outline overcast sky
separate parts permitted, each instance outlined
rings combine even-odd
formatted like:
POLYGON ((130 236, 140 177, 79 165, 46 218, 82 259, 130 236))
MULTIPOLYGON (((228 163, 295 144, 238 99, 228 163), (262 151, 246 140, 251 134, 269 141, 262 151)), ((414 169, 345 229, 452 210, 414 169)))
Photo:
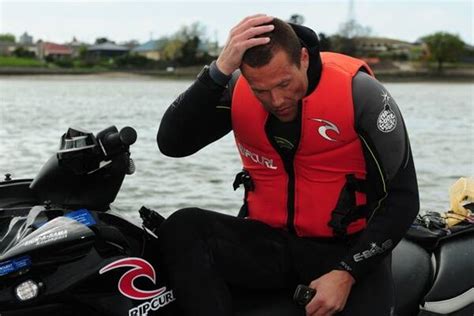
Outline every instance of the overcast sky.
MULTIPOLYGON (((67 1, 14 1, 0 0, 0 33, 11 33, 18 37, 25 31, 34 37, 35 41, 39 39, 61 43, 70 41, 74 35, 79 41, 94 42, 97 37, 105 37, 120 42, 134 39, 142 42, 174 33, 183 25, 189 25, 196 21, 202 22, 206 27, 208 37, 224 45, 229 29, 245 16, 256 13, 264 13, 286 19, 296 13, 305 16, 305 24, 318 32, 323 32, 330 35, 336 33, 339 27, 348 17, 349 0, 329 1, 297 1, 236 0, 210 1, 189 0, 185 1, 163 1, 159 0, 137 1, 91 1, 85 0, 67 1)), ((474 16, 473 0, 462 1, 454 0, 417 0, 413 1, 403 0, 354 0, 354 13, 358 22, 371 28, 375 36, 389 37, 413 42, 424 35, 438 31, 445 31, 457 34, 467 43, 474 44, 473 26, 474 16)))

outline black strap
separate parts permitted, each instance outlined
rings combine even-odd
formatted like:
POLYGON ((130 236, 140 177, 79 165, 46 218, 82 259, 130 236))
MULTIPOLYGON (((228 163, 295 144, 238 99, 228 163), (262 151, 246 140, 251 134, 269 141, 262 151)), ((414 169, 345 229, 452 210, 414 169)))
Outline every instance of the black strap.
POLYGON ((243 184, 245 191, 244 198, 244 202, 238 214, 238 217, 244 218, 248 216, 249 213, 248 208, 247 199, 248 193, 249 191, 253 191, 255 189, 254 184, 248 171, 244 169, 241 172, 237 173, 234 181, 233 184, 234 191, 238 188, 243 184))
POLYGON ((328 224, 333 230, 335 236, 340 237, 346 237, 349 224, 361 218, 367 218, 371 212, 371 208, 368 204, 356 206, 356 192, 360 192, 367 193, 367 182, 364 180, 358 179, 352 174, 350 174, 346 176, 346 183, 341 190, 337 204, 331 215, 331 219, 328 224))
POLYGON ((237 190, 243 183, 246 192, 249 191, 253 191, 254 189, 254 184, 247 170, 243 169, 241 172, 237 173, 234 181, 233 184, 234 191, 237 190))

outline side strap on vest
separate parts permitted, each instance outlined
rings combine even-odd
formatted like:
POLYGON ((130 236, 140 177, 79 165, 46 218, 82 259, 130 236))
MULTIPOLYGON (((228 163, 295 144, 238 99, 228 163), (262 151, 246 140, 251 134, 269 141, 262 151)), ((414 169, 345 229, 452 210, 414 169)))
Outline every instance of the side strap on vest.
POLYGON ((239 212, 238 217, 244 218, 248 216, 248 211, 247 196, 249 191, 253 191, 255 187, 250 175, 247 170, 243 169, 241 172, 237 173, 234 181, 233 184, 234 191, 236 190, 243 184, 245 190, 244 199, 244 203, 241 208, 239 212))
POLYGON ((355 191, 360 192, 367 193, 367 182, 364 180, 358 179, 352 174, 346 175, 346 183, 342 189, 335 209, 332 211, 331 218, 328 224, 333 230, 335 236, 340 237, 346 237, 349 224, 361 218, 367 218, 370 213, 371 209, 367 204, 356 206, 356 198, 355 191))

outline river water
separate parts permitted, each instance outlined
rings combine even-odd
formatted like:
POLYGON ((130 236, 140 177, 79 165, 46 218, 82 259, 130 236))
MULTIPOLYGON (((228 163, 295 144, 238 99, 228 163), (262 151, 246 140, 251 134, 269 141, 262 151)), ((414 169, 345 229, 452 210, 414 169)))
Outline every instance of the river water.
MULTIPOLYGON (((156 133, 163 113, 180 92, 190 85, 191 81, 157 79, 139 76, 108 76, 86 75, 82 76, 70 76, 0 77, 0 174, 11 173, 13 178, 34 177, 46 160, 57 151, 60 137, 69 126, 82 128, 95 133, 111 125, 119 127, 132 126, 137 130, 138 140, 131 150, 137 171, 134 175, 126 177, 121 191, 114 202, 114 207, 135 217, 140 206, 145 205, 158 210, 165 216, 179 208, 195 206, 236 215, 242 200, 242 190, 233 191, 232 184, 235 173, 240 170, 240 163, 231 134, 187 158, 175 159, 162 155, 156 145, 156 133)), ((401 108, 409 133, 418 176, 422 210, 448 210, 448 189, 460 176, 474 176, 474 83, 444 83, 424 82, 420 83, 385 83, 386 87, 401 108)))

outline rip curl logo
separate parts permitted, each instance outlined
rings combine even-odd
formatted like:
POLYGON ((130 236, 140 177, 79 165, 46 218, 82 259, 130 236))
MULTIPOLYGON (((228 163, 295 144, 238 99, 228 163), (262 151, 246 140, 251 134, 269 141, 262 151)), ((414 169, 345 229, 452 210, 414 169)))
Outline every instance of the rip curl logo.
POLYGON ((390 97, 386 91, 382 93, 383 101, 383 109, 380 113, 377 120, 377 127, 381 132, 388 133, 392 131, 396 128, 397 124, 397 119, 395 114, 392 110, 389 103, 390 97))
POLYGON ((277 169, 277 167, 273 165, 273 159, 268 158, 257 154, 252 152, 239 143, 237 143, 239 151, 243 157, 247 157, 251 159, 254 162, 273 170, 277 169))
POLYGON ((151 280, 156 285, 156 275, 153 266, 148 262, 143 259, 131 257, 118 260, 107 265, 100 270, 98 274, 103 274, 114 269, 128 267, 132 268, 122 275, 118 283, 118 290, 126 297, 137 300, 145 300, 150 299, 165 292, 167 287, 162 287, 156 290, 149 291, 138 289, 134 284, 135 280, 140 277, 145 277, 151 280))
POLYGON ((327 133, 328 131, 332 131, 339 135, 340 133, 338 128, 335 124, 331 122, 326 120, 313 118, 311 120, 326 124, 327 125, 323 125, 318 128, 318 133, 325 139, 329 141, 333 141, 333 142, 337 141, 337 140, 330 137, 327 133))
POLYGON ((170 290, 166 292, 153 298, 151 301, 145 302, 140 305, 129 310, 129 316, 144 316, 148 315, 148 312, 152 311, 156 311, 174 301, 175 299, 173 292, 170 290))

